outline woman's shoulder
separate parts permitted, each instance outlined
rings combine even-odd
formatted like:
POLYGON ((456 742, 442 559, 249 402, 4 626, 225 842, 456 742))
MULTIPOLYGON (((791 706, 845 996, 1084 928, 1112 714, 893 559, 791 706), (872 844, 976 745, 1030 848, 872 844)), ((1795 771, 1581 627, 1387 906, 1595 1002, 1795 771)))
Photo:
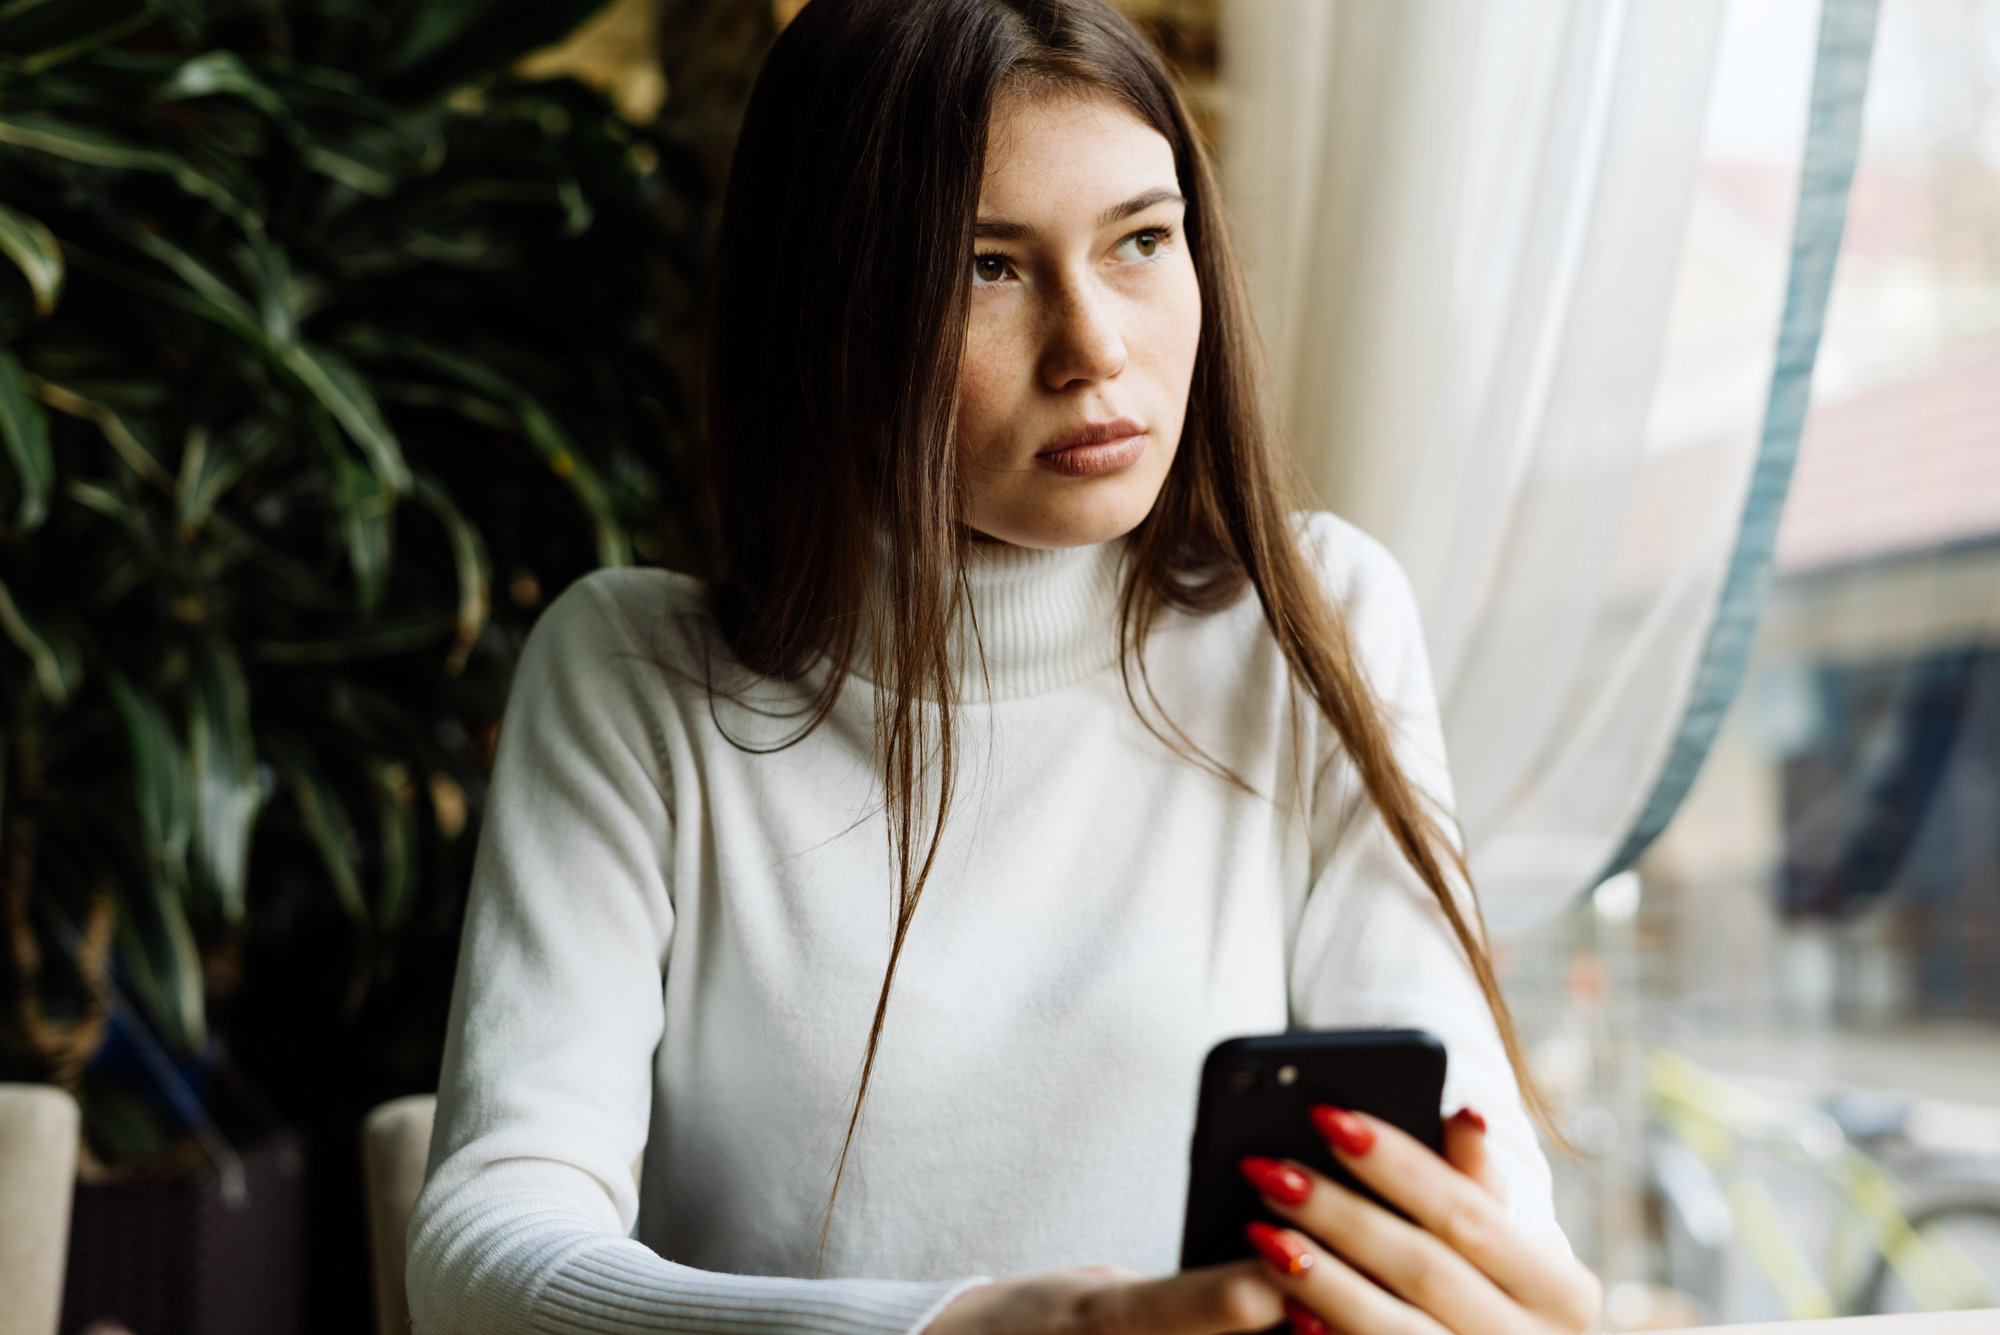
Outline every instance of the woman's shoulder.
POLYGON ((700 658, 700 647, 709 639, 711 623, 705 582, 683 574, 653 568, 618 568, 595 571, 571 584, 538 619, 529 642, 529 652, 570 673, 634 658, 667 666, 684 666, 700 658))
POLYGON ((1329 513, 1312 512, 1299 515, 1301 548, 1319 572, 1326 594, 1338 610, 1354 653, 1381 701, 1398 719, 1436 718, 1438 706, 1420 607, 1413 588, 1399 561, 1383 543, 1354 525, 1329 513))
POLYGON ((574 582, 550 607, 548 615, 553 615, 565 604, 590 606, 599 614, 614 614, 637 628, 662 615, 707 615, 709 585, 696 577, 664 569, 647 567, 619 567, 596 570, 574 582))
POLYGON ((1318 573, 1324 592, 1343 611, 1351 630, 1358 635, 1371 628, 1406 633, 1420 624, 1415 593, 1400 562, 1383 543, 1354 524, 1326 511, 1305 511, 1296 516, 1301 550, 1318 573))

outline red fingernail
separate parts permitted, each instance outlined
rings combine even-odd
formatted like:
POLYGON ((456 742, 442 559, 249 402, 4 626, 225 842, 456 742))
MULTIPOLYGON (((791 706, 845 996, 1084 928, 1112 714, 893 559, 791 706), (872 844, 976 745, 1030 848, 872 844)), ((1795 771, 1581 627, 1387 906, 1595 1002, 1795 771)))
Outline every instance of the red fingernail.
POLYGON ((1295 1206, 1304 1202, 1311 1190, 1311 1183, 1303 1173, 1281 1162, 1265 1158, 1252 1156, 1241 1159, 1239 1167, 1245 1177, 1260 1193, 1284 1206, 1295 1206))
POLYGON ((1455 1114, 1456 1118, 1471 1126, 1475 1130, 1483 1134, 1487 1131, 1487 1120, 1474 1109, 1468 1106, 1461 1109, 1455 1114))
POLYGON ((1369 1153, 1375 1142, 1375 1133, 1352 1112, 1324 1105, 1316 1105, 1311 1110, 1311 1115, 1316 1126, 1338 1151, 1352 1157, 1359 1157, 1369 1153))
POLYGON ((1286 1297, 1283 1303, 1284 1313, 1297 1335, 1331 1335, 1329 1327, 1316 1313, 1291 1297, 1286 1297))
POLYGON ((1248 1238, 1268 1263, 1282 1274, 1294 1277, 1302 1275, 1313 1266, 1313 1255, 1293 1233, 1255 1220, 1245 1227, 1248 1238))

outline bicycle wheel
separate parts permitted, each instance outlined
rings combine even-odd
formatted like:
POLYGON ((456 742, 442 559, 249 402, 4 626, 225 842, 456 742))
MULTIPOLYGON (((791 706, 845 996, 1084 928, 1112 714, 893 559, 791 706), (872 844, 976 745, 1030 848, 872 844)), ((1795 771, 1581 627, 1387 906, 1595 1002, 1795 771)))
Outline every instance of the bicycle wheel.
MULTIPOLYGON (((1978 1308, 2000 1302, 2000 1184, 1974 1186, 1930 1199, 1908 1212, 1906 1217, 1940 1261, 1962 1281, 1961 1307, 1978 1308)), ((1885 1257, 1877 1256, 1855 1309, 1858 1315, 1915 1312, 1925 1309, 1885 1257)))

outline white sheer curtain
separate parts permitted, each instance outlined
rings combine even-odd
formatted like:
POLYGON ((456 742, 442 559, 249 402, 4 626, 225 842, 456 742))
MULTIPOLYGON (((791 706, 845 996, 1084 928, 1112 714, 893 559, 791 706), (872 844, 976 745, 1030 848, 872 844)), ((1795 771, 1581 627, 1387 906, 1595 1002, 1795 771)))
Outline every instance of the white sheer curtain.
POLYGON ((1387 543, 1409 570, 1427 623, 1472 865, 1495 930, 1524 928, 1560 908, 1610 866, 1653 791, 1679 727, 1735 545, 1770 394, 1813 68, 1815 4, 1785 0, 1223 0, 1226 181, 1284 414, 1322 500, 1387 543), (1741 170, 1745 136, 1760 141, 1754 170, 1741 170))

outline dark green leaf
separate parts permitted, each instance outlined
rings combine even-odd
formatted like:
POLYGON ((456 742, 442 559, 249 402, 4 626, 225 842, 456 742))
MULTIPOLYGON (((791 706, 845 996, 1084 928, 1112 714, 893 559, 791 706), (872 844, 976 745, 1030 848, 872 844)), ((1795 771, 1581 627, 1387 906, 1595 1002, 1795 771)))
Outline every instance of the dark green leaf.
POLYGON ((518 386, 492 367, 473 357, 408 336, 361 326, 348 332, 341 341, 344 346, 362 358, 396 358, 442 374, 488 397, 513 402, 520 391, 518 386))
POLYGON ((75 479, 68 479, 63 486, 64 494, 81 505, 122 524, 128 520, 131 509, 122 498, 109 488, 75 479))
MULTIPOLYGON (((485 789, 478 776, 536 598, 488 607, 500 547, 555 588, 592 558, 578 521, 595 528, 601 558, 624 560, 621 520, 678 497, 649 470, 691 448, 692 316, 713 221, 703 160, 660 135, 612 125, 607 103, 571 79, 523 84, 513 60, 570 30, 599 0, 0 0, 0 177, 0 313, 26 377, 15 387, 55 447, 38 530, 16 524, 16 447, 0 441, 0 554, 19 606, 0 588, 0 673, 14 688, 0 725, 14 756, 37 744, 48 840, 68 840, 71 813, 94 813, 104 847, 61 849, 94 884, 123 876, 99 938, 115 929, 133 1003, 176 1049, 200 1039, 200 973, 253 933, 263 976, 311 970, 351 938, 350 1008, 379 977, 407 996, 455 925, 485 789), (151 5, 153 26, 29 77, 22 63, 61 44, 20 38, 29 22, 90 39, 151 5), (125 742, 137 726, 138 745, 177 751, 192 813, 177 860, 171 806, 125 742), (320 902, 299 914, 289 892, 244 895, 244 847, 275 888, 306 878, 320 902), (124 662, 139 725, 84 681, 124 662), (435 355, 376 353, 343 337, 368 321, 435 355), (260 758, 287 776, 275 811, 258 807, 260 758), (642 188, 625 158, 643 150, 657 165, 642 188), (383 930, 414 947, 372 958, 383 930), (264 734, 248 739, 246 681, 264 734), (154 814, 141 840, 138 799, 154 814)), ((259 990, 258 1005, 230 1009, 240 1053, 269 1052, 269 1036, 323 1020, 303 989, 259 990)), ((398 1055, 436 1039, 434 1020, 397 1015, 398 1055)), ((372 1061, 384 1032, 374 1022, 351 1031, 372 1061)), ((52 1004, 75 1004, 83 991, 49 975, 52 1004)), ((648 556, 695 548, 668 532, 648 556)))
POLYGON ((149 885, 144 893, 133 895, 121 884, 115 886, 119 951, 127 973, 156 1030, 173 1046, 190 1055, 199 1051, 206 1043, 205 990, 198 949, 182 903, 175 897, 161 896, 156 885, 149 885))
POLYGON ((219 441, 213 441, 204 427, 195 427, 185 445, 175 489, 176 519, 182 535, 192 534, 204 525, 218 500, 251 468, 263 460, 278 441, 278 431, 267 421, 258 418, 219 441))
POLYGON ((383 868, 377 896, 376 916, 384 931, 392 931, 406 919, 412 900, 415 876, 414 858, 417 842, 416 791, 407 765, 378 757, 369 761, 366 768, 377 798, 379 843, 383 868))
POLYGON ((22 495, 14 523, 19 534, 31 533, 46 517, 49 495, 55 478, 48 425, 40 404, 36 402, 29 376, 11 350, 0 347, 0 434, 22 495))
POLYGON ((135 228, 125 230, 126 239, 174 271, 183 281, 177 284, 142 275, 74 248, 68 253, 75 266, 108 280, 134 294, 215 323, 257 349, 265 357, 278 360, 268 332, 260 323, 258 311, 238 292, 210 268, 160 236, 135 228))
MULTIPOLYGON (((296 332, 282 316, 283 304, 267 301, 261 314, 241 293, 195 257, 161 237, 132 228, 129 234, 134 243, 179 275, 204 306, 202 312, 260 348, 293 375, 359 446, 380 481, 398 495, 409 488, 409 473, 399 440, 386 422, 370 389, 342 356, 296 339, 296 332)), ((282 258, 273 247, 262 252, 265 272, 282 258)))
POLYGON ((127 228, 125 234, 132 243, 174 272, 207 308, 203 313, 254 344, 268 344, 270 337, 256 309, 237 289, 191 254, 156 233, 138 228, 127 228))
POLYGON ((462 670, 489 613, 491 572, 485 546, 477 530, 464 517, 442 486, 425 474, 416 475, 414 497, 440 520, 446 531, 457 571, 459 592, 457 626, 453 646, 446 663, 446 672, 455 676, 462 670))
POLYGON ((164 378, 70 378, 65 380, 66 387, 77 394, 120 413, 150 416, 173 412, 185 388, 164 378))
POLYGON ((155 92, 161 102, 224 95, 241 98, 273 121, 297 149, 307 167, 362 192, 379 198, 393 194, 399 176, 394 163, 359 142, 335 146, 320 141, 298 118, 283 96, 232 51, 211 51, 186 62, 155 92))
POLYGON ((36 219, 0 204, 0 248, 21 270, 35 296, 37 312, 43 315, 52 313, 60 299, 64 279, 64 265, 59 245, 47 228, 36 219))
POLYGON ((152 10, 146 0, 14 0, 0 7, 0 54, 24 73, 33 74, 103 46, 140 28, 152 18, 152 10))
POLYGON ((178 165, 168 155, 129 143, 93 129, 39 113, 21 112, 0 115, 0 142, 44 153, 86 165, 105 168, 145 170, 171 173, 178 165))
POLYGON ((35 378, 31 383, 42 402, 66 414, 91 421, 96 424, 119 458, 138 474, 163 490, 172 491, 175 480, 159 462, 157 454, 133 426, 118 413, 63 386, 35 378))
POLYGON ((361 144, 333 145, 315 142, 303 146, 302 157, 308 168, 362 193, 379 198, 388 198, 394 194, 398 179, 393 163, 361 144))
POLYGON ((338 902, 354 928, 354 944, 351 959, 345 1008, 348 1015, 356 1014, 366 994, 372 957, 374 928, 363 893, 356 853, 358 846, 347 809, 319 768, 311 752, 292 736, 281 734, 270 740, 269 748, 287 778, 301 822, 321 858, 338 902))
POLYGON ((372 330, 350 332, 346 344, 362 355, 391 356, 434 370, 476 391, 504 401, 514 410, 520 429, 555 474, 565 482, 581 502, 595 529, 598 562, 605 567, 625 566, 631 563, 630 541, 617 517, 608 493, 596 471, 579 452, 566 431, 534 396, 487 364, 463 353, 372 330))
POLYGON ((167 175, 186 193, 211 203, 251 233, 262 231, 262 217, 253 206, 185 160, 165 152, 144 148, 93 129, 39 113, 19 112, 0 115, 0 144, 47 154, 84 165, 111 169, 140 170, 167 175))
POLYGON ((39 688, 44 699, 57 708, 66 704, 78 682, 57 645, 31 625, 14 601, 5 583, 0 583, 0 628, 11 642, 29 658, 39 688))
POLYGON ((557 195, 564 212, 564 235, 572 238, 579 237, 589 230, 595 219, 595 213, 579 184, 573 179, 565 179, 558 184, 557 195))
POLYGON ((333 352, 298 342, 283 349, 283 361, 326 411, 334 418, 361 449, 379 482, 391 493, 402 494, 410 488, 410 473, 398 439, 383 417, 371 389, 346 361, 333 352))
POLYGON ((197 641, 192 656, 192 688, 189 699, 189 756, 195 797, 194 852, 195 881, 220 907, 224 920, 233 926, 241 921, 245 905, 245 871, 260 797, 254 743, 249 720, 249 692, 233 651, 224 640, 210 636, 197 641))
POLYGON ((472 422, 496 431, 511 433, 518 430, 518 418, 505 407, 469 393, 425 383, 389 378, 377 375, 372 380, 379 400, 452 412, 472 422))
POLYGON ((286 123, 293 122, 292 112, 281 97, 276 93, 232 51, 217 50, 203 53, 184 63, 155 91, 155 97, 162 102, 219 95, 233 95, 246 101, 275 120, 286 123))
POLYGON ((516 405, 524 432, 542 454, 551 471, 568 484, 588 513, 595 529, 598 563, 606 567, 620 567, 631 564, 630 540, 617 519, 608 494, 595 470, 582 458, 568 434, 537 400, 521 394, 516 405))
POLYGON ((236 248, 234 258, 255 292, 265 334, 273 344, 285 344, 298 341, 302 301, 301 286, 294 279, 289 257, 282 247, 261 238, 255 243, 236 248))
POLYGON ((122 498, 108 488, 71 478, 64 483, 64 494, 78 503, 106 517, 122 523, 128 519, 130 509, 122 498))
POLYGON ((194 823, 194 799, 183 749, 168 717, 158 704, 114 672, 106 676, 111 695, 126 726, 134 763, 134 795, 142 837, 148 853, 167 883, 177 886, 185 881, 188 851, 194 823))
POLYGON ((331 441, 328 453, 334 480, 333 494, 340 515, 342 532, 357 587, 359 608, 364 616, 372 616, 379 605, 392 568, 395 496, 377 476, 351 457, 344 447, 331 441))
POLYGON ((346 808, 305 747, 282 735, 271 742, 270 749, 286 775, 301 820, 322 861, 342 910, 358 927, 367 928, 370 920, 355 855, 356 841, 346 808))
POLYGON ((165 281, 141 274, 73 246, 65 249, 66 258, 73 267, 96 276, 146 300, 220 324, 247 339, 255 340, 254 333, 240 330, 227 313, 193 293, 183 284, 165 281))
POLYGON ((557 42, 606 5, 607 0, 435 0, 409 8, 409 20, 383 61, 383 71, 391 77, 391 85, 410 96, 437 89, 472 74, 507 66, 532 51, 557 42))
POLYGON ((128 964, 168 1037, 188 1051, 198 1048, 205 1039, 204 983, 200 960, 186 916, 188 854, 194 823, 194 795, 185 753, 169 719, 157 703, 114 672, 106 675, 112 698, 125 725, 133 763, 133 794, 148 871, 150 894, 144 901, 129 903, 121 917, 121 938, 125 940, 128 964))
POLYGON ((367 121, 421 138, 430 133, 411 124, 428 119, 428 112, 414 111, 383 97, 375 86, 351 73, 324 65, 266 61, 259 70, 263 78, 281 93, 288 106, 310 109, 334 117, 367 121))
POLYGON ((249 645, 246 656, 257 662, 293 666, 330 665, 407 653, 453 636, 458 621, 455 616, 418 615, 392 620, 384 620, 366 628, 316 641, 298 642, 264 641, 249 645))

